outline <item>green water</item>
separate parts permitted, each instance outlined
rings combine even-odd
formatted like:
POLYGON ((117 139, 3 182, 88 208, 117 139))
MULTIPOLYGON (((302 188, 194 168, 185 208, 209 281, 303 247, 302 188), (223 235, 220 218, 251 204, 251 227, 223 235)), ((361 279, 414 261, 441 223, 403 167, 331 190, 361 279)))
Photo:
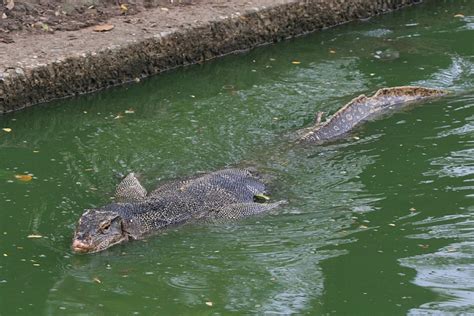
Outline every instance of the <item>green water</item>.
POLYGON ((474 1, 453 1, 435 1, 370 20, 350 24, 198 66, 174 71, 141 83, 41 106, 0 117, 0 128, 12 128, 10 133, 0 130, 0 315, 80 315, 159 315, 297 314, 378 315, 474 313, 474 1), (232 166, 251 164, 272 178, 273 199, 287 199, 290 204, 267 215, 221 225, 192 225, 173 229, 155 238, 121 245, 95 255, 74 255, 69 248, 76 221, 85 208, 107 204, 120 175, 132 171, 141 172, 146 186, 150 188, 159 181, 232 166), (289 141, 293 132, 310 124, 317 109, 331 113, 358 94, 371 93, 380 87, 411 84, 447 88, 455 92, 453 96, 424 104, 365 125, 345 140, 319 148, 291 148, 279 145, 289 141), (15 175, 32 173, 32 181, 21 182, 15 175), (33 233, 43 238, 27 238, 33 233))

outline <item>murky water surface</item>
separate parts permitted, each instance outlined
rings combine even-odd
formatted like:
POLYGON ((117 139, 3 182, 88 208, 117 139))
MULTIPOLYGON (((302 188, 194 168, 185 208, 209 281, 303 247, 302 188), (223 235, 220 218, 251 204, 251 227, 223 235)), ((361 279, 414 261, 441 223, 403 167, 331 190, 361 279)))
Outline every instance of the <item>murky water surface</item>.
POLYGON ((255 50, 245 55, 231 56, 200 66, 188 67, 136 84, 70 100, 65 100, 0 117, 0 128, 10 128, 12 132, 0 131, 0 314, 83 314, 162 314, 167 315, 282 314, 399 315, 474 312, 474 1, 432 1, 416 7, 255 50), (107 204, 121 173, 140 172, 149 189, 160 181, 242 164, 255 166, 271 177, 275 200, 288 199, 290 204, 268 215, 220 225, 192 225, 174 229, 149 240, 125 244, 96 255, 73 255, 69 249, 74 225, 84 208, 107 204), (416 84, 453 90, 454 96, 430 102, 365 125, 344 141, 318 148, 289 148, 285 145, 295 130, 310 124, 317 109, 331 113, 355 96, 387 86, 416 84))

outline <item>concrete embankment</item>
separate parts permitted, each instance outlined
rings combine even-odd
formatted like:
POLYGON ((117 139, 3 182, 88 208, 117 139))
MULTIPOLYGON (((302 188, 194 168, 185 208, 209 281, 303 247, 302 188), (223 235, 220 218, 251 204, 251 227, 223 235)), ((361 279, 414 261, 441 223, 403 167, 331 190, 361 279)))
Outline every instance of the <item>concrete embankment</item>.
POLYGON ((128 17, 115 17, 107 23, 115 27, 107 32, 94 32, 92 27, 76 31, 37 35, 19 34, 14 37, 15 42, 10 44, 0 44, 0 114, 56 99, 94 91, 136 80, 184 65, 202 62, 216 57, 270 43, 361 18, 366 18, 420 2, 416 0, 263 0, 248 2, 234 0, 226 2, 219 1, 185 7, 159 8, 128 17))

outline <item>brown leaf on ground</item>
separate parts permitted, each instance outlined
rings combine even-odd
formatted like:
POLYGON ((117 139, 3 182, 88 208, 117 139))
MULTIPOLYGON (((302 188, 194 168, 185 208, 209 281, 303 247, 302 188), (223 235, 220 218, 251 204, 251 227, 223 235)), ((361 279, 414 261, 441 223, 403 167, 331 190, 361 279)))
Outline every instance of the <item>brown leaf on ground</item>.
POLYGON ((4 2, 5 6, 8 10, 12 10, 14 8, 15 4, 14 5, 14 0, 5 0, 4 2))
POLYGON ((98 25, 94 27, 93 31, 98 32, 106 32, 112 30, 114 27, 114 25, 110 24, 101 24, 103 25, 98 25))

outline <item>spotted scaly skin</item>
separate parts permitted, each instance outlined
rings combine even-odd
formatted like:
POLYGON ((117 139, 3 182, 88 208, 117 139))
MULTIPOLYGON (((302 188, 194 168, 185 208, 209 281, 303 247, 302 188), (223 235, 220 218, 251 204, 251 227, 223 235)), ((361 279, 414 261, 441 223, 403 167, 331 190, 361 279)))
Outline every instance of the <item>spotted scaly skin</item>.
POLYGON ((250 171, 242 169, 226 169, 184 180, 170 182, 162 185, 148 194, 133 174, 129 174, 117 187, 116 196, 121 202, 113 203, 97 209, 88 210, 80 217, 76 230, 72 247, 75 252, 88 253, 101 251, 113 245, 133 239, 140 239, 172 226, 180 225, 189 222, 215 222, 231 219, 235 219, 267 211, 278 206, 283 202, 268 203, 258 199, 262 196, 267 197, 266 186, 250 171))
POLYGON ((438 89, 434 89, 416 86, 399 86, 401 87, 384 88, 380 89, 371 97, 361 95, 355 98, 336 112, 330 119, 321 124, 316 124, 309 128, 305 129, 303 135, 296 141, 300 143, 321 144, 341 137, 368 119, 383 115, 393 107, 400 105, 404 106, 413 102, 428 99, 439 97, 446 95, 449 91, 438 89))

